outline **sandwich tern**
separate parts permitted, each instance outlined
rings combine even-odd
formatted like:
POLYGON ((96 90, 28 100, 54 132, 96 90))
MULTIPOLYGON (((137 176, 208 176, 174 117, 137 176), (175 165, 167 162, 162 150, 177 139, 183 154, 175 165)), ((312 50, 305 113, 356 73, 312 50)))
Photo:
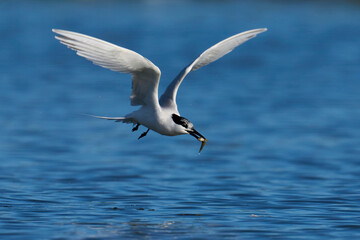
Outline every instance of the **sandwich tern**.
POLYGON ((81 56, 91 61, 95 64, 105 68, 123 73, 130 73, 132 76, 132 92, 130 98, 131 106, 141 106, 139 109, 122 117, 114 117, 92 116, 97 118, 104 119, 113 120, 117 122, 132 123, 134 126, 131 131, 136 131, 142 125, 148 128, 138 139, 146 136, 150 129, 162 135, 173 136, 185 134, 189 134, 201 142, 199 154, 208 140, 194 128, 193 123, 179 114, 176 102, 176 97, 178 89, 183 80, 189 72, 194 71, 222 57, 244 42, 267 30, 266 28, 261 28, 243 32, 232 36, 216 44, 205 51, 197 58, 182 70, 170 84, 158 100, 158 87, 161 73, 158 67, 146 58, 135 52, 130 50, 93 37, 78 33, 64 30, 55 29, 51 30, 57 34, 55 38, 71 49, 76 51, 77 55, 81 56))

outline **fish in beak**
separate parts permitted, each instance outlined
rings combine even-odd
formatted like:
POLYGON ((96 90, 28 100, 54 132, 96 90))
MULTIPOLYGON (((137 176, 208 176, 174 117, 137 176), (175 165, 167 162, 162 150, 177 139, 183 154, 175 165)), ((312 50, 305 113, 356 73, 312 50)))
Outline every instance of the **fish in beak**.
POLYGON ((190 135, 194 137, 199 141, 201 142, 201 146, 199 152, 200 153, 205 145, 207 144, 205 143, 209 141, 202 135, 194 129, 187 131, 190 135))

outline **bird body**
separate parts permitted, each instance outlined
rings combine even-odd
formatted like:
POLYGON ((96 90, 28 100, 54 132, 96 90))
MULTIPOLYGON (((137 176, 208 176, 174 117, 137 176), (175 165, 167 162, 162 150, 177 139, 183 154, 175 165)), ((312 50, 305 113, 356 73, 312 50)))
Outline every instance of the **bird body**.
POLYGON ((187 134, 183 127, 182 127, 177 124, 175 124, 171 117, 173 113, 174 114, 180 115, 175 109, 169 108, 161 108, 141 107, 140 109, 133 112, 125 116, 125 118, 132 119, 136 122, 160 134, 168 136, 174 136, 183 134, 187 134))
POLYGON ((208 140, 195 130, 194 126, 190 121, 179 114, 176 102, 176 97, 178 89, 183 80, 187 74, 215 61, 230 52, 236 47, 254 37, 258 34, 267 30, 266 28, 261 28, 240 33, 226 39, 216 44, 205 51, 189 65, 183 69, 173 81, 169 85, 159 100, 158 95, 158 88, 161 72, 152 62, 139 54, 133 51, 87 35, 69 31, 54 29, 52 30, 57 34, 56 38, 63 44, 76 51, 77 54, 91 61, 95 64, 111 70, 126 73, 132 74, 132 92, 130 98, 131 105, 136 106, 141 106, 139 109, 122 117, 114 117, 92 116, 102 119, 114 120, 118 122, 131 123, 137 125, 131 130, 136 131, 141 124, 149 129, 141 135, 139 139, 145 136, 150 129, 163 135, 170 136, 174 136, 184 134, 189 134, 193 136, 202 143, 199 153, 208 140))

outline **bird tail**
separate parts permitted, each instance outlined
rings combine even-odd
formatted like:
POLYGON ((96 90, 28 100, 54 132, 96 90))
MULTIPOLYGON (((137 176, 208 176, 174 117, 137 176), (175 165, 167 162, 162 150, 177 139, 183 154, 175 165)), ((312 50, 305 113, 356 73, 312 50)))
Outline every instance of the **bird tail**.
POLYGON ((137 123, 134 119, 130 118, 122 117, 111 117, 99 116, 87 114, 84 114, 84 115, 100 119, 113 120, 116 122, 131 123, 137 123))

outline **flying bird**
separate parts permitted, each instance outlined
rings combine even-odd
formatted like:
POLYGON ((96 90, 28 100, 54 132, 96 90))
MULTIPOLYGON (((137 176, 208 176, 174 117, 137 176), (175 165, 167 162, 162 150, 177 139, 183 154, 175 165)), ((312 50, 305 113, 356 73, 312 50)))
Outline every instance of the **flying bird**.
POLYGON ((194 128, 193 123, 186 118, 180 115, 178 109, 176 102, 176 97, 178 89, 183 80, 189 73, 213 62, 227 54, 241 44, 253 38, 258 34, 268 30, 265 28, 261 28, 243 32, 232 36, 216 44, 205 51, 197 58, 182 70, 170 84, 158 100, 158 88, 161 72, 150 60, 133 51, 90 36, 70 31, 55 29, 51 30, 57 34, 55 38, 81 56, 91 61, 95 64, 105 68, 123 73, 130 73, 132 76, 132 92, 130 98, 131 106, 141 106, 139 109, 128 114, 123 117, 115 117, 93 116, 97 118, 104 119, 113 120, 117 122, 132 123, 133 125, 132 131, 136 131, 142 125, 149 129, 140 135, 139 139, 147 135, 150 129, 162 135, 173 136, 185 134, 189 134, 201 142, 199 154, 208 140, 194 128))

